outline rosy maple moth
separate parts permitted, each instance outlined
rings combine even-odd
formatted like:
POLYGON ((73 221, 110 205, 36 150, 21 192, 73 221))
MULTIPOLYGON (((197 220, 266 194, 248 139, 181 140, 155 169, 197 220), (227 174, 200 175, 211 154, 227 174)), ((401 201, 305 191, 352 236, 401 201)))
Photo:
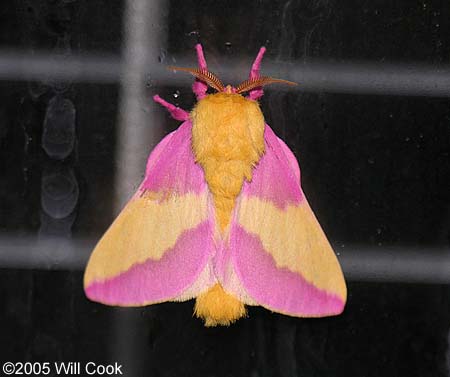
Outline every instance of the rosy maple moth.
POLYGON ((246 305, 259 305, 275 312, 298 317, 321 317, 342 313, 346 300, 346 286, 339 263, 307 201, 300 185, 300 171, 296 158, 287 146, 265 122, 257 100, 263 95, 262 85, 278 82, 293 83, 260 76, 260 64, 266 48, 261 48, 250 71, 250 78, 236 87, 226 86, 207 68, 201 45, 196 45, 199 69, 172 68, 189 72, 196 77, 193 88, 198 101, 190 113, 154 95, 154 100, 166 107, 174 118, 183 122, 179 128, 165 137, 150 154, 144 179, 138 190, 98 243, 91 256, 85 272, 84 285, 87 297, 102 304, 121 306, 141 306, 168 301, 183 301, 196 298, 194 314, 204 320, 206 326, 227 325, 246 315, 246 305), (207 94, 208 86, 215 90, 215 94, 207 94))

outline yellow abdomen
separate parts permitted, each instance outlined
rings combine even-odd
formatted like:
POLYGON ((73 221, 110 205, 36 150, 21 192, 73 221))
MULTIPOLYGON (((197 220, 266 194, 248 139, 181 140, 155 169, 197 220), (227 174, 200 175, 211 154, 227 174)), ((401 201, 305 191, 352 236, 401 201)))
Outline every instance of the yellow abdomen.
MULTIPOLYGON (((192 145, 196 162, 202 166, 209 189, 213 196, 217 223, 222 234, 229 225, 236 198, 241 190, 244 180, 251 181, 253 167, 257 164, 264 151, 264 119, 257 102, 245 98, 239 94, 223 93, 218 93, 207 96, 198 102, 191 114, 193 124, 192 137, 192 145)), ((220 284, 216 284, 212 289, 197 298, 195 309, 195 314, 199 317, 205 319, 205 326, 228 325, 246 314, 244 304, 224 291, 220 284)))

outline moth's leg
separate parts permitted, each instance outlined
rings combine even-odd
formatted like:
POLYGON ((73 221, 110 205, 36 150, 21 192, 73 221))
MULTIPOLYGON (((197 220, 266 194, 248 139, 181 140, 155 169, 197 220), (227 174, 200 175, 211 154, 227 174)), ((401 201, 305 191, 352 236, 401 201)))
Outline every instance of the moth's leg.
POLYGON ((166 101, 159 96, 160 95, 156 95, 152 97, 154 101, 160 104, 168 110, 173 118, 177 120, 184 121, 188 120, 189 118, 189 113, 183 109, 180 108, 166 101))
MULTIPOLYGON (((199 100, 205 97, 208 86, 203 82, 199 80, 196 79, 192 86, 192 89, 197 99, 198 100, 199 100)), ((200 70, 207 70, 207 65, 201 44, 198 44, 195 46, 197 54, 198 66, 200 70)))
MULTIPOLYGON (((260 67, 262 59, 266 50, 266 48, 265 47, 261 47, 257 55, 250 71, 249 78, 252 79, 258 79, 260 76, 260 67)), ((262 88, 257 88, 255 89, 250 91, 248 97, 249 98, 253 100, 256 100, 263 96, 263 92, 262 88)))

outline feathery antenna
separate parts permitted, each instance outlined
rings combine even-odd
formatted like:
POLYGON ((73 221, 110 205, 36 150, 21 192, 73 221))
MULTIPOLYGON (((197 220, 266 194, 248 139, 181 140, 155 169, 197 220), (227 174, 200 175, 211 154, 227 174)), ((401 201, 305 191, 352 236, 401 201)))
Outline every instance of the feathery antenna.
POLYGON ((220 79, 215 75, 213 73, 206 70, 200 69, 189 68, 169 66, 168 69, 178 71, 183 71, 187 72, 191 74, 200 80, 204 82, 219 92, 224 91, 225 88, 220 79))
POLYGON ((297 83, 281 79, 271 78, 273 77, 262 76, 264 77, 255 78, 246 80, 240 84, 239 85, 236 89, 236 93, 242 94, 241 93, 249 91, 258 87, 261 87, 270 84, 276 83, 285 84, 293 86, 294 85, 298 85, 297 83))

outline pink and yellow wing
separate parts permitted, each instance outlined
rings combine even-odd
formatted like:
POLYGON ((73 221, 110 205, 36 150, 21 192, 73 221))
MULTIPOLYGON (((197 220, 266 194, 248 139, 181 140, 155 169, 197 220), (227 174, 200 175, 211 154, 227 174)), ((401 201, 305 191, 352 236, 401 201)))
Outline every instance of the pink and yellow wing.
POLYGON ((222 267, 225 288, 239 297, 248 304, 257 304, 276 312, 301 317, 320 317, 342 313, 346 300, 346 286, 339 263, 330 245, 308 203, 301 189, 298 163, 290 150, 273 132, 266 124, 265 135, 266 152, 254 170, 252 181, 245 183, 237 205, 230 231, 228 249, 230 262, 228 267, 222 267))
POLYGON ((206 290, 215 283, 209 260, 214 253, 215 245, 213 237, 214 219, 202 170, 195 162, 191 148, 191 124, 188 120, 177 130, 165 137, 152 152, 148 160, 145 178, 139 189, 98 243, 91 256, 85 272, 84 283, 86 295, 92 300, 111 305, 126 306, 140 306, 170 300, 182 300, 189 299, 206 290))

